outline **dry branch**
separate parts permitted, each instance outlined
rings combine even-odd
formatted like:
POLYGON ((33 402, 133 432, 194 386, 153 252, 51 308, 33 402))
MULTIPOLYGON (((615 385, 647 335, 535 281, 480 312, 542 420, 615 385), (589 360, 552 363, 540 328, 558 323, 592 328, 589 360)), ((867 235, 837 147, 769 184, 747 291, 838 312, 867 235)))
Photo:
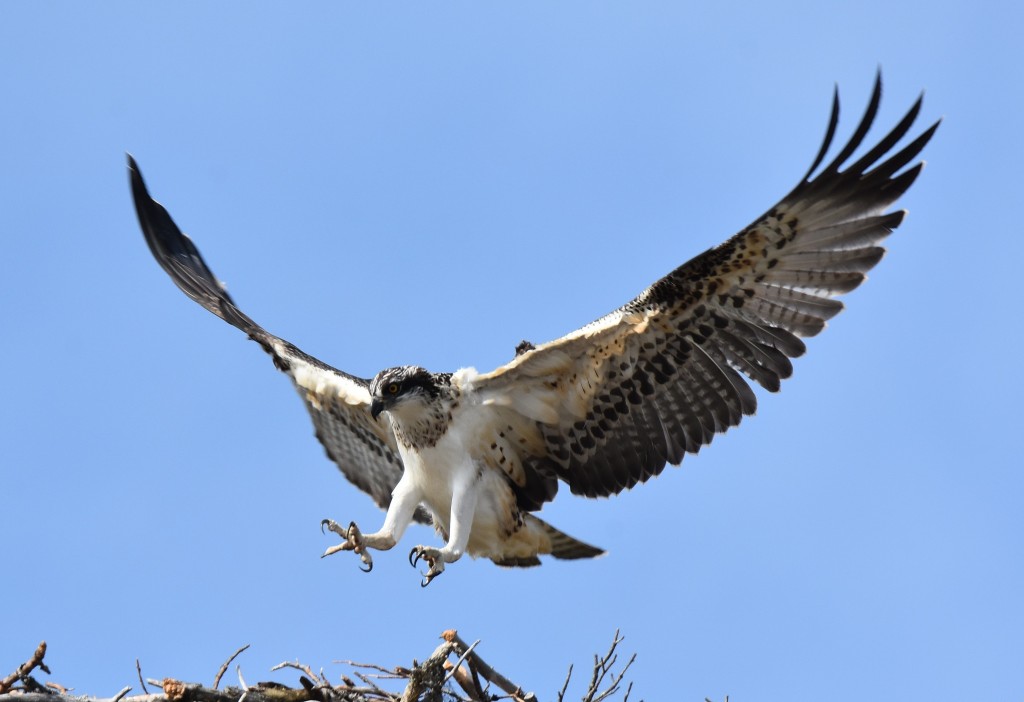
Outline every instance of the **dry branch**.
POLYGON ((0 695, 8 692, 19 680, 26 684, 31 680, 30 673, 37 667, 49 674, 50 672, 43 662, 46 650, 46 642, 42 641, 29 659, 15 670, 12 674, 0 681, 0 695))
MULTIPOLYGON (((612 643, 607 653, 601 658, 595 655, 590 681, 587 690, 582 698, 582 702, 602 702, 618 692, 625 674, 637 658, 635 652, 617 675, 611 671, 617 660, 616 649, 623 639, 617 629, 612 643), (611 674, 611 682, 602 690, 605 678, 611 674)), ((571 665, 565 681, 557 697, 558 702, 563 702, 572 674, 571 665)), ((632 683, 628 684, 622 702, 628 702, 629 696, 632 689, 632 683)))
POLYGON ((249 648, 251 644, 246 644, 235 651, 222 665, 215 676, 213 684, 213 689, 216 690, 219 686, 221 679, 233 660, 243 652, 249 648))

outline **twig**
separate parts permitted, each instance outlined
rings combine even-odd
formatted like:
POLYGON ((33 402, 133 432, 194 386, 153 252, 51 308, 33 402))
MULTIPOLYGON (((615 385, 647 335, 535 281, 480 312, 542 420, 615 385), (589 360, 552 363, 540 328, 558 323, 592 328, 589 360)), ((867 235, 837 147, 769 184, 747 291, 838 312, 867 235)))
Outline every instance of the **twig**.
POLYGON ((537 699, 533 693, 525 693, 520 686, 516 685, 503 676, 485 662, 459 637, 456 630, 447 630, 441 635, 445 640, 454 643, 458 650, 469 652, 468 660, 471 670, 475 670, 487 680, 497 686, 515 700, 527 701, 537 699))
POLYGON ((222 665, 219 669, 214 679, 213 688, 214 690, 218 689, 221 680, 228 668, 231 662, 239 655, 250 647, 250 644, 246 644, 233 653, 222 665))
POLYGON ((113 698, 112 698, 111 702, 118 702, 128 694, 132 690, 131 686, 126 686, 113 698))
POLYGON ((469 666, 471 675, 475 688, 478 692, 481 699, 488 699, 488 691, 490 687, 490 683, 489 680, 486 687, 481 685, 480 678, 477 671, 473 666, 469 666))
MULTIPOLYGON (((366 697, 372 696, 376 698, 384 699, 390 701, 399 699, 395 694, 385 691, 378 687, 366 687, 353 686, 343 688, 339 691, 345 694, 357 694, 366 697)), ((346 697, 344 699, 348 700, 350 698, 346 697)))
POLYGON ((37 647, 31 657, 24 663, 13 673, 6 678, 0 681, 0 694, 6 693, 18 680, 22 679, 30 674, 32 670, 38 667, 49 675, 50 671, 43 662, 47 646, 44 640, 37 647))
POLYGON ((295 662, 291 662, 285 661, 271 668, 271 671, 276 671, 287 667, 296 669, 304 673, 312 679, 318 685, 322 684, 322 678, 314 673, 312 671, 309 666, 299 663, 297 659, 295 662))
MULTIPOLYGON (((588 691, 596 691, 599 680, 598 678, 600 666, 598 657, 595 653, 594 658, 594 662, 591 679, 588 689, 588 691)), ((584 698, 584 702, 588 702, 586 695, 584 698)))
MULTIPOLYGON (((480 640, 478 639, 466 649, 455 663, 452 669, 453 672, 459 669, 461 665, 471 653, 476 646, 480 643, 480 640)), ((453 673, 451 673, 442 681, 442 686, 448 682, 453 673)))
MULTIPOLYGON (((616 630, 612 643, 606 655, 600 659, 596 656, 590 685, 582 702, 601 702, 617 691, 626 673, 636 659, 636 654, 633 654, 623 668, 617 675, 613 673, 611 683, 604 692, 600 692, 600 687, 606 677, 610 672, 617 660, 616 648, 623 640, 620 636, 620 631, 616 630)), ((626 694, 626 700, 633 685, 629 684, 626 694)))
POLYGON ((468 699, 472 702, 481 702, 485 699, 482 693, 476 685, 474 680, 464 667, 460 665, 454 666, 447 660, 444 665, 445 669, 449 671, 446 681, 449 679, 454 679, 461 689, 468 695, 468 699))
POLYGON ((403 668, 403 672, 393 672, 389 671, 382 673, 364 673, 365 677, 381 680, 386 680, 407 679, 411 675, 413 671, 403 668))
POLYGON ((163 683, 160 681, 151 678, 147 678, 147 682, 151 685, 158 687, 162 690, 163 690, 163 683))
POLYGON ((384 690, 378 686, 367 676, 359 672, 355 672, 355 675, 361 679, 365 683, 373 690, 373 692, 385 699, 392 700, 398 700, 397 696, 384 690))
POLYGON ((139 681, 141 686, 144 694, 150 694, 143 679, 141 671, 141 667, 139 659, 137 657, 136 662, 136 667, 139 681))
POLYGON ((574 665, 570 664, 565 681, 560 691, 558 692, 557 697, 558 702, 563 702, 565 693, 566 693, 573 671, 573 666, 574 665))
POLYGON ((402 677, 406 677, 411 673, 410 669, 399 666, 389 668, 376 664, 362 663, 350 660, 343 659, 331 661, 337 663, 349 665, 353 667, 359 667, 377 670, 386 674, 402 677))
MULTIPOLYGON (((593 702, 601 702, 611 695, 618 691, 621 682, 626 672, 635 660, 635 653, 627 663, 619 674, 613 678, 612 683, 606 691, 594 698, 593 702)), ((632 681, 627 687, 626 695, 623 702, 627 702, 632 686, 632 681)))

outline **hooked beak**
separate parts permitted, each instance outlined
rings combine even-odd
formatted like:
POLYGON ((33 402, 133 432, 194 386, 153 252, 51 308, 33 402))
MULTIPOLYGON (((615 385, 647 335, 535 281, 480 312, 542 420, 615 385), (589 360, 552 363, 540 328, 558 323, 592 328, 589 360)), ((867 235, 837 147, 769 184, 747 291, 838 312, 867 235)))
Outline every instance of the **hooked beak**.
POLYGON ((375 420, 377 420, 380 414, 384 409, 384 405, 382 401, 378 398, 374 398, 371 402, 370 407, 370 411, 371 417, 375 420))

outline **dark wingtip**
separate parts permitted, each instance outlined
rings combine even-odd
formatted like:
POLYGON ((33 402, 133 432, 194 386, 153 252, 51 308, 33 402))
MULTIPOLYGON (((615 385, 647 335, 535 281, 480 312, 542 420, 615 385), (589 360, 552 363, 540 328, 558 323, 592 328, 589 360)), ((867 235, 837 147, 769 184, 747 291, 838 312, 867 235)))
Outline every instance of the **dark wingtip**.
POLYGON ((147 224, 146 211, 152 201, 137 163, 134 158, 130 153, 126 153, 130 182, 137 215, 141 226, 145 233, 147 224))
POLYGON ((130 181, 133 188, 133 192, 140 189, 142 193, 148 194, 138 165, 131 153, 126 152, 127 165, 129 172, 130 181))
POLYGON ((254 337, 265 335, 262 329, 236 308, 230 296, 207 266, 194 244, 177 226, 165 208, 150 196, 137 164, 129 153, 128 162, 132 195, 138 220, 146 242, 157 262, 186 295, 214 314, 254 337))
POLYGON ((802 179, 802 182, 808 182, 825 157, 834 138, 837 128, 840 110, 839 87, 837 82, 834 89, 831 112, 829 122, 824 139, 814 160, 802 179))

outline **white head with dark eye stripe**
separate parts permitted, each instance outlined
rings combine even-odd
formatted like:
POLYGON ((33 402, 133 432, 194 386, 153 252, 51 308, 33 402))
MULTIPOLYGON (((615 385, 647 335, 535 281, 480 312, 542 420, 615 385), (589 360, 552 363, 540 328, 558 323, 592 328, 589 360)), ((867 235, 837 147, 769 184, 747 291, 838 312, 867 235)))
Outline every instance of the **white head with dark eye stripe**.
POLYGON ((371 402, 370 409, 371 415, 376 419, 382 411, 392 412, 404 407, 412 408, 414 404, 423 408, 440 395, 440 389, 435 375, 418 366, 402 366, 382 370, 373 380, 370 385, 371 402))

